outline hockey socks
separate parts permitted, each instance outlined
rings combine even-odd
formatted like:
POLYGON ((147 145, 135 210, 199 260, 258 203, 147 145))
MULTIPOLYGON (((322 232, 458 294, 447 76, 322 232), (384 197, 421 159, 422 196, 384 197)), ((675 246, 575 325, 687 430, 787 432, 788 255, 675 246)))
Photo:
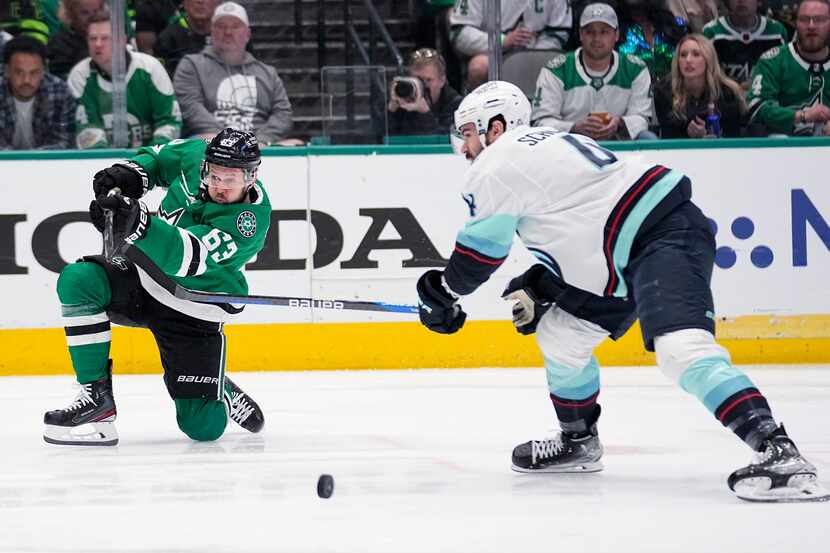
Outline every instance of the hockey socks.
POLYGON ((107 364, 109 355, 111 338, 110 320, 106 313, 106 307, 110 302, 110 289, 107 277, 103 268, 94 263, 80 262, 65 266, 57 282, 57 292, 61 302, 62 318, 72 363, 79 383, 85 384, 107 378, 107 364))
POLYGON ((767 401, 757 388, 750 387, 739 391, 725 399, 715 410, 714 415, 723 425, 731 430, 755 451, 762 451, 763 443, 777 428, 767 401))

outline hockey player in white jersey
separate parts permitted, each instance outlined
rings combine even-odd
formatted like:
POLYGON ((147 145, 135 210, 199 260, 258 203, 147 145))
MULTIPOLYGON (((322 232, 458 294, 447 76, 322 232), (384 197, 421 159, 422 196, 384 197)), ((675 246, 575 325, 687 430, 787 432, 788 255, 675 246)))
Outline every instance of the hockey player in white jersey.
POLYGON ((506 258, 516 234, 539 262, 510 282, 502 296, 514 303, 514 324, 523 335, 535 332, 545 363, 549 392, 562 431, 552 438, 518 444, 512 455, 513 470, 524 472, 589 472, 602 470, 602 447, 597 433, 599 369, 593 350, 607 337, 619 338, 639 317, 646 349, 655 352, 660 371, 698 398, 711 413, 758 454, 752 463, 731 473, 727 485, 742 499, 761 501, 813 501, 830 499, 830 494, 817 483, 816 468, 801 455, 784 428, 774 420, 767 400, 744 373, 732 365, 728 352, 714 340, 714 308, 710 285, 715 245, 710 223, 691 200, 691 180, 676 170, 635 160, 622 160, 587 137, 527 126, 532 109, 523 93, 509 82, 487 82, 466 97, 454 115, 462 152, 473 163, 467 173, 462 196, 469 209, 469 220, 461 231, 445 271, 427 270, 417 283, 421 322, 434 332, 455 333, 467 318, 457 301, 484 283, 506 258))

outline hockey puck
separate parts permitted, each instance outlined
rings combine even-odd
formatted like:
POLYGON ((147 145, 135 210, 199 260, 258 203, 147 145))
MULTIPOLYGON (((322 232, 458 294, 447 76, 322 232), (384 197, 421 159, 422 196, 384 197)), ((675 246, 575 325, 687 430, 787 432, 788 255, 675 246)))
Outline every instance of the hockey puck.
POLYGON ((327 474, 323 474, 318 478, 317 489, 317 493, 320 498, 328 498, 332 495, 334 488, 334 480, 332 476, 327 474))

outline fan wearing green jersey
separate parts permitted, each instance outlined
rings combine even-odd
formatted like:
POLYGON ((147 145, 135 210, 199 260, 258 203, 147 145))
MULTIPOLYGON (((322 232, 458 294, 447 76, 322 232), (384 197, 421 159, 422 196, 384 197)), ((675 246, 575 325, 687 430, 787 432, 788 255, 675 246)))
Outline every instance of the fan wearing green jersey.
POLYGON ((745 90, 748 89, 751 72, 755 64, 762 54, 773 47, 785 45, 789 41, 786 30, 782 23, 759 14, 759 0, 729 0, 727 4, 729 9, 728 15, 720 17, 706 25, 701 33, 712 42, 721 65, 728 77, 738 82, 745 90))
MULTIPOLYGON (((115 428, 116 408, 112 390, 112 363, 109 359, 111 322, 150 329, 158 346, 169 396, 174 400, 178 427, 191 439, 203 442, 220 438, 229 419, 254 433, 264 426, 264 415, 256 402, 225 376, 226 339, 223 330, 225 320, 243 309, 230 304, 202 304, 176 298, 140 267, 117 255, 110 258, 90 255, 62 269, 57 285, 69 351, 81 392, 69 406, 46 413, 44 438, 48 443, 78 445, 115 445, 119 438, 115 428)), ((90 205, 90 219, 100 232, 105 228, 106 211, 112 213, 114 237, 137 249, 176 283, 191 289, 244 296, 249 291, 242 268, 263 248, 269 226, 271 208, 269 198, 256 176, 261 154, 255 135, 227 127, 207 145, 201 140, 174 140, 167 144, 141 148, 136 156, 98 172, 92 182, 96 198, 90 205), (151 215, 139 198, 156 185, 168 189, 156 215, 151 215)))
POLYGON ((799 6, 796 18, 797 39, 787 45, 771 49, 763 54, 753 70, 750 87, 747 93, 752 134, 773 134, 830 136, 830 49, 827 42, 830 37, 830 2, 826 0, 803 0, 799 6))
MULTIPOLYGON (((111 147, 113 118, 112 95, 112 69, 113 49, 126 46, 113 44, 109 10, 103 8, 93 15, 87 28, 86 40, 90 56, 82 60, 72 68, 68 78, 69 88, 79 104, 76 114, 76 144, 79 149, 111 147)), ((170 79, 160 62, 150 55, 126 50, 126 102, 127 106, 128 146, 132 148, 166 143, 180 136, 182 123, 181 114, 170 79)))
POLYGON ((651 80, 647 67, 639 58, 614 51, 614 45, 619 37, 619 22, 615 10, 607 3, 592 3, 585 7, 580 17, 579 35, 581 46, 576 51, 554 56, 540 71, 533 103, 532 122, 533 126, 549 126, 561 131, 576 133, 598 140, 635 139, 657 138, 648 128, 652 109, 651 80))

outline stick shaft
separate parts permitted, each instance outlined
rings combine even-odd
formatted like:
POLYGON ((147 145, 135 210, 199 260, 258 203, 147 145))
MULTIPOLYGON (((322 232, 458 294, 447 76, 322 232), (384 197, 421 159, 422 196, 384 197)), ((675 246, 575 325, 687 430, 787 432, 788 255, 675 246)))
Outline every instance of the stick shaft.
POLYGON ((352 310, 403 313, 417 313, 418 309, 416 305, 396 304, 381 302, 346 300, 327 300, 301 297, 281 296, 247 295, 232 295, 190 290, 178 284, 162 271, 158 267, 151 259, 138 248, 125 244, 124 255, 132 262, 143 270, 157 283, 173 295, 180 299, 202 303, 224 305, 264 305, 341 310, 352 310))
MULTIPOLYGON (((104 249, 104 256, 109 262, 115 254, 114 235, 113 229, 114 219, 114 212, 110 209, 105 209, 105 222, 103 235, 104 249)), ((107 196, 113 196, 121 192, 120 188, 116 187, 108 192, 107 196)))

